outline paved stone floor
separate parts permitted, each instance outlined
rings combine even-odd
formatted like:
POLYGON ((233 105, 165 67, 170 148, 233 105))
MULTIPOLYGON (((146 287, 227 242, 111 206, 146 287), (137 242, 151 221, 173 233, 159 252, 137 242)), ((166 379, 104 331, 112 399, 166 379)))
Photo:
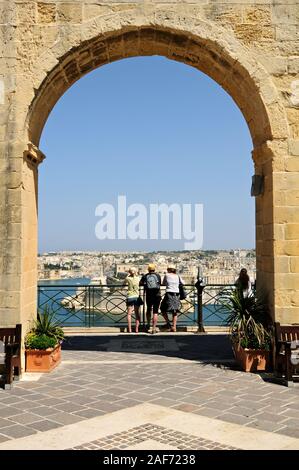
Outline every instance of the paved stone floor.
MULTIPOLYGON (((14 439, 16 448, 22 438, 90 420, 122 410, 146 403, 163 407, 173 412, 180 411, 185 415, 211 418, 220 424, 224 422, 239 425, 243 429, 258 430, 299 439, 299 387, 288 388, 270 381, 270 376, 240 372, 234 363, 228 338, 224 335, 160 334, 154 336, 118 334, 120 335, 72 337, 65 343, 62 364, 50 374, 25 374, 24 380, 16 382, 12 390, 0 390, 0 448, 5 448, 5 443, 14 439)), ((209 445, 219 448, 222 442, 197 442, 197 447, 209 445)), ((87 442, 86 446, 96 445, 96 438, 87 442)), ((118 438, 114 432, 112 441, 115 446, 118 438)), ((126 431, 130 436, 131 431, 129 427, 126 431)), ((191 440, 199 437, 188 436, 191 440)), ((182 436, 182 446, 186 442, 182 436)), ((154 423, 147 422, 148 427, 154 423)))
POLYGON ((125 432, 116 433, 97 440, 74 447, 73 450, 119 450, 126 449, 132 446, 141 445, 145 442, 158 442, 164 447, 181 450, 237 450, 237 448, 221 444, 207 439, 199 438, 196 436, 165 428, 165 427, 148 423, 132 428, 125 432))

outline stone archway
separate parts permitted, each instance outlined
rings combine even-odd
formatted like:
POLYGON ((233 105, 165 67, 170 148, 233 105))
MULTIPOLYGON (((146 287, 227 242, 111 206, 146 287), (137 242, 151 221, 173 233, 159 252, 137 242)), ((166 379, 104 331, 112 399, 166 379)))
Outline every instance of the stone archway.
MULTIPOLYGON (((58 4, 38 3, 35 12, 36 21, 42 21, 51 44, 42 41, 32 56, 24 58, 24 50, 31 50, 32 46, 23 41, 24 49, 16 53, 20 61, 15 65, 16 89, 12 99, 14 106, 8 110, 7 117, 14 116, 4 147, 5 157, 5 184, 2 189, 5 202, 3 210, 6 221, 1 235, 3 242, 1 273, 5 288, 0 297, 0 324, 12 324, 21 321, 25 324, 36 310, 37 202, 37 167, 44 157, 38 147, 40 135, 47 118, 56 102, 69 87, 84 74, 106 63, 128 57, 144 55, 162 55, 171 59, 181 61, 202 71, 218 82, 232 97, 244 115, 251 133, 253 144, 253 158, 257 174, 262 174, 265 179, 265 191, 256 201, 256 238, 258 283, 267 290, 273 314, 279 321, 290 322, 299 321, 299 300, 296 288, 299 284, 298 201, 295 189, 298 182, 298 163, 295 157, 299 143, 293 139, 286 102, 275 77, 265 66, 266 60, 251 47, 252 36, 241 35, 224 24, 201 17, 201 10, 191 6, 166 8, 153 5, 96 16, 79 22, 76 13, 79 9, 70 7, 63 30, 57 20, 58 4), (52 24, 52 29, 47 29, 46 24, 52 24)), ((26 31, 35 32, 36 23, 29 21, 26 31)), ((262 41, 264 37, 258 36, 257 41, 262 41)))
POLYGON ((266 96, 270 94, 269 104, 275 102, 275 91, 270 82, 266 85, 263 81, 264 77, 254 80, 247 69, 235 58, 229 55, 218 43, 206 38, 198 37, 176 29, 156 27, 124 28, 94 37, 84 42, 61 57, 56 65, 42 82, 30 107, 28 118, 28 135, 30 142, 38 146, 39 139, 46 120, 56 102, 68 88, 85 74, 107 63, 126 58, 136 56, 161 55, 173 60, 179 61, 196 68, 207 74, 223 87, 232 96, 244 115, 250 130, 254 145, 258 146, 268 140, 272 140, 274 132, 270 122, 270 114, 266 107, 262 91, 259 87, 264 87, 266 96))

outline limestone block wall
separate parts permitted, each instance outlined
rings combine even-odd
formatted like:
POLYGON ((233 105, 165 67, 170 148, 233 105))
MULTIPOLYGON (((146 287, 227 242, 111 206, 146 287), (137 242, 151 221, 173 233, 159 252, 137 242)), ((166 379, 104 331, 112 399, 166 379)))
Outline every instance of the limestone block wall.
POLYGON ((299 6, 296 0, 244 0, 142 1, 70 0, 14 1, 0 1, 0 325, 13 324, 21 320, 25 325, 36 309, 37 197, 37 183, 38 165, 44 157, 38 147, 41 132, 51 109, 66 90, 83 75, 106 63, 131 56, 159 54, 195 67, 211 76, 230 94, 240 108, 249 126, 253 143, 252 155, 257 173, 265 175, 265 193, 256 199, 256 237, 258 282, 268 293, 273 315, 282 322, 299 322, 299 6))

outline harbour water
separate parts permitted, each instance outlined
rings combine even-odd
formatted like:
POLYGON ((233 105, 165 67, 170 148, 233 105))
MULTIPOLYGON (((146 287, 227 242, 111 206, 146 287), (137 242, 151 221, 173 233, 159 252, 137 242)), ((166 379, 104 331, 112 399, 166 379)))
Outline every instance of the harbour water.
MULTIPOLYGON (((40 311, 47 305, 51 310, 55 312, 55 317, 62 326, 77 327, 91 327, 98 326, 121 327, 126 326, 127 320, 125 302, 125 293, 122 288, 116 289, 111 293, 109 289, 102 289, 92 283, 90 278, 74 278, 70 279, 48 280, 39 281, 38 286, 38 304, 40 311)), ((203 305, 203 315, 204 325, 209 326, 223 326, 225 323, 226 314, 217 303, 209 302, 203 305)), ((197 316, 197 298, 193 294, 188 301, 178 318, 178 326, 196 326, 198 321, 197 316)), ((141 306, 141 318, 145 323, 145 306, 141 306)), ((164 324, 163 318, 159 316, 159 323, 164 324)))

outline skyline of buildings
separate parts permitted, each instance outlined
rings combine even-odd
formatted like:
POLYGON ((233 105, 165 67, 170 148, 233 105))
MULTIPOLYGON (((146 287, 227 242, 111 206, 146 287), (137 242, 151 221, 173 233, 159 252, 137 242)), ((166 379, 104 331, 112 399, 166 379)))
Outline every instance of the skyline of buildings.
POLYGON ((189 251, 121 252, 112 252, 78 251, 49 252, 38 255, 38 280, 51 280, 79 278, 89 278, 94 281, 98 280, 102 285, 125 274, 131 266, 135 266, 140 274, 147 272, 147 266, 150 262, 156 264, 156 271, 162 274, 166 272, 168 263, 174 263, 186 283, 193 284, 199 275, 207 283, 221 283, 226 284, 233 283, 238 275, 241 268, 245 267, 248 271, 250 278, 254 280, 256 271, 255 250, 235 249, 237 250, 209 250, 189 251))

